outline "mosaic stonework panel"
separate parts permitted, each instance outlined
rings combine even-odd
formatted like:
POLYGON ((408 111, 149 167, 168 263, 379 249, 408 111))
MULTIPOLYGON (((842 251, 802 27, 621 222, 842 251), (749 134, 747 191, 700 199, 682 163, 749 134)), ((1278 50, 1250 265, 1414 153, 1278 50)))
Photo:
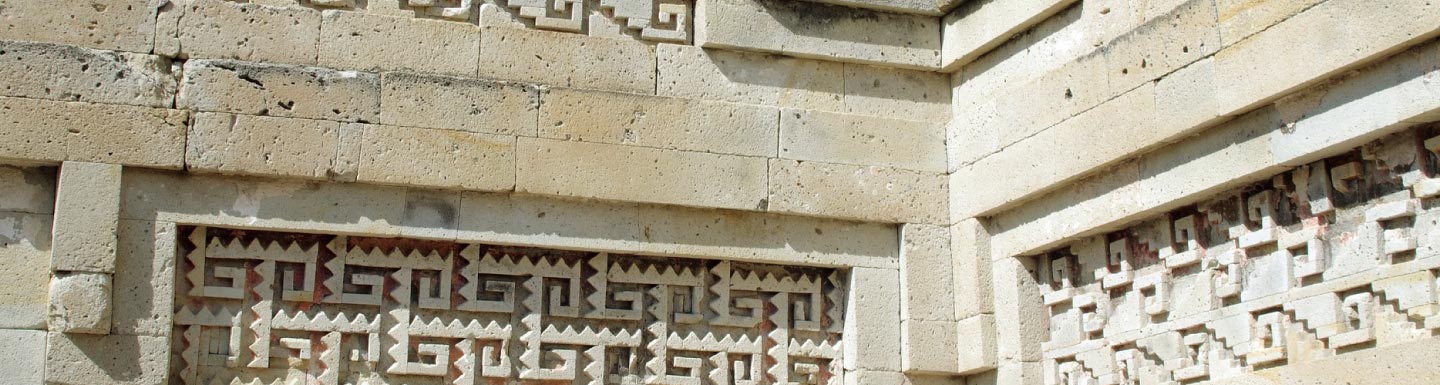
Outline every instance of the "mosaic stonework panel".
POLYGON ((1037 280, 1050 316, 1049 337, 1043 344, 1046 385, 1100 384, 1183 384, 1227 378, 1262 369, 1310 361, 1377 347, 1393 345, 1440 335, 1440 196, 1440 136, 1433 127, 1419 127, 1369 144, 1350 153, 1311 163, 1264 181, 1117 231, 1078 241, 1035 258, 1037 280))
MULTIPOLYGON (((532 28, 547 30, 578 33, 586 33, 591 14, 606 18, 632 32, 634 37, 647 41, 683 44, 689 44, 693 6, 688 0, 599 0, 595 2, 580 0, 506 0, 498 3, 532 28)), ((422 17, 459 22, 473 22, 484 1, 470 0, 399 0, 401 6, 413 10, 422 17)), ((321 9, 342 9, 363 11, 365 3, 352 0, 300 0, 299 4, 321 9)))
POLYGON ((838 384, 840 380, 846 273, 830 269, 564 251, 402 239, 270 232, 182 226, 179 245, 182 258, 177 264, 172 377, 177 384, 838 384))

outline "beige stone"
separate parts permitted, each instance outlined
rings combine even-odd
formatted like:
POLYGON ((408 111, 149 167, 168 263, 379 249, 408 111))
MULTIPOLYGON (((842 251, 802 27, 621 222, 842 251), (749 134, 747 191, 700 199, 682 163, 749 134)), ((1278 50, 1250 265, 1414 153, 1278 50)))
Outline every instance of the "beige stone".
POLYGON ((942 73, 881 67, 867 65, 845 64, 844 69, 844 97, 845 111, 852 114, 866 115, 931 122, 941 122, 950 119, 950 96, 948 76, 942 73))
POLYGON ((109 334, 111 329, 112 303, 110 298, 112 291, 112 278, 110 274, 102 273, 76 272, 72 273, 56 273, 50 284, 50 303, 47 321, 48 328, 52 332, 94 334, 109 334))
POLYGON ((553 89, 543 95, 544 102, 541 108, 539 137, 600 143, 621 144, 655 148, 765 157, 774 157, 777 153, 776 142, 779 110, 772 107, 604 92, 561 89, 553 89))
POLYGON ((897 371, 887 371, 860 369, 854 370, 846 370, 843 374, 843 383, 846 385, 872 385, 895 384, 904 384, 907 380, 906 375, 897 371))
POLYGON ((809 0, 852 7, 873 9, 898 13, 920 14, 934 16, 940 16, 950 9, 963 2, 959 0, 809 0))
POLYGON ((176 88, 169 61, 157 56, 97 50, 64 45, 7 41, 0 41, 0 75, 6 79, 6 86, 0 90, 0 95, 68 101, 133 105, 164 108, 171 105, 176 88))
POLYGON ((8 330, 0 329, 0 372, 5 373, 7 383, 17 385, 42 385, 45 372, 46 348, 47 333, 43 331, 23 330, 8 330))
POLYGON ((945 175, 874 166, 861 166, 779 159, 771 159, 770 164, 770 190, 769 207, 771 211, 798 214, 898 223, 946 224, 947 186, 945 175))
POLYGON ((698 2, 696 10, 695 42, 701 47, 769 52, 812 58, 932 70, 939 68, 941 43, 939 19, 934 17, 881 12, 845 7, 775 0, 708 0, 698 2))
POLYGON ((1325 0, 1287 0, 1256 2, 1241 0, 1214 0, 1218 13, 1218 30, 1224 46, 1229 46, 1311 7, 1325 0))
POLYGON ((121 165, 75 162, 64 162, 61 167, 57 192, 56 211, 52 240, 53 244, 51 267, 56 272, 78 272, 111 273, 115 272, 116 236, 120 207, 121 165))
POLYGON ((30 167, 4 166, 0 166, 0 211, 4 211, 20 213, 49 214, 54 212, 56 182, 55 168, 30 167))
POLYGON ((0 211, 0 258, 7 271, 6 283, 0 286, 0 329, 45 329, 49 296, 52 216, 0 211))
MULTIPOLYGON (((956 294, 954 289, 949 227, 942 226, 915 224, 906 224, 901 227, 901 245, 900 259, 901 281, 901 319, 905 321, 939 321, 952 322, 956 320, 954 306, 956 294)), ((939 327, 934 325, 912 326, 932 331, 939 327)), ((907 366, 908 372, 913 366, 907 366)))
POLYGON ((121 220, 118 231, 117 269, 114 278, 112 325, 114 334, 157 336, 168 336, 172 329, 172 315, 174 311, 175 261, 177 250, 176 239, 180 236, 174 223, 128 220, 121 220))
POLYGON ((62 385, 144 385, 165 383, 169 370, 170 338, 164 337, 121 335, 98 336, 50 333, 48 337, 48 346, 45 364, 45 384, 62 385))
POLYGON ((659 44, 656 49, 658 60, 656 94, 666 96, 831 111, 844 111, 844 64, 804 59, 795 59, 755 53, 744 53, 667 44, 659 44))
POLYGON ((12 159, 53 162, 70 160, 113 163, 164 168, 180 168, 183 160, 186 112, 153 108, 50 101, 0 97, 0 157, 12 159))
POLYGON ((1110 88, 1106 96, 1120 95, 1142 84, 1152 81, 1200 59, 1211 55, 1220 49, 1220 37, 1216 29, 1217 19, 1214 0, 1188 0, 1179 7, 1140 26, 1132 31, 1113 40, 1104 47, 1110 88))
POLYGON ((894 300, 900 296, 899 271, 886 269, 854 268, 850 270, 847 309, 844 325, 844 369, 851 370, 899 371, 901 367, 901 337, 899 302, 894 300))
POLYGON ((164 12, 180 12, 174 35, 159 35, 158 40, 175 39, 174 43, 157 42, 157 46, 168 44, 177 47, 181 57, 221 59, 301 64, 315 64, 321 31, 321 15, 317 10, 295 7, 279 7, 219 0, 185 0, 177 2, 164 12))
POLYGON ((28 0, 4 0, 0 5, 5 11, 0 17, 0 39, 44 42, 132 52, 149 52, 152 45, 158 3, 146 0, 121 0, 54 3, 28 0))
POLYGON ((957 372, 957 334, 956 322, 952 320, 940 321, 933 320, 901 319, 903 353, 902 358, 902 368, 906 374, 951 374, 957 372))
POLYGON ((190 130, 187 142, 186 163, 189 170, 235 174, 264 175, 320 179, 329 176, 334 165, 339 139, 339 123, 330 121, 213 113, 198 113, 190 130))
POLYGON ((981 314, 994 314, 994 305, 991 270, 990 234, 980 221, 972 218, 959 221, 951 227, 950 239, 953 256, 951 260, 953 273, 953 299, 955 311, 955 319, 965 319, 981 314))
MULTIPOLYGON (((961 345, 968 347, 984 343, 983 337, 994 336, 997 351, 996 362, 1037 361, 1041 358, 1040 344, 1048 334, 1048 313, 1042 303, 1042 299, 1032 271, 1035 267, 1029 262, 1016 258, 999 258, 993 262, 994 295, 996 306, 994 317, 996 328, 995 334, 974 333, 970 330, 963 331, 968 337, 961 340, 961 345), (981 338, 981 341, 971 340, 975 337, 981 338)), ((982 322, 983 316, 966 318, 966 322, 982 322)))
POLYGON ((391 72, 384 74, 381 95, 383 110, 379 120, 381 124, 446 129, 473 132, 512 135, 535 136, 540 97, 536 88, 524 85, 483 80, 391 72))
POLYGON ((1155 104, 1157 124, 1163 124, 1181 127, 1202 127, 1211 125, 1223 119, 1219 111, 1219 103, 1215 90, 1214 59, 1206 58, 1191 64, 1159 79, 1155 84, 1156 100, 1155 104))
POLYGON ((642 43, 555 32, 525 30, 510 28, 485 28, 480 50, 479 75, 483 77, 575 88, 607 90, 643 94, 655 94, 656 69, 655 48, 642 43))
POLYGON ((226 60, 189 60, 184 67, 184 76, 176 102, 177 107, 194 110, 268 116, 347 121, 376 121, 380 113, 380 77, 374 74, 350 71, 337 71, 324 68, 283 65, 274 65, 226 60))
POLYGON ((520 192, 648 203, 674 204, 688 206, 751 210, 763 210, 766 205, 766 166, 764 158, 716 154, 544 139, 520 138, 516 187, 520 192))
POLYGON ((376 125, 369 125, 365 127, 359 167, 358 180, 364 182, 492 191, 512 190, 515 186, 516 164, 515 137, 457 131, 376 125))
POLYGON ((405 71, 470 76, 475 75, 479 56, 481 35, 479 27, 471 24, 407 17, 390 17, 350 11, 327 10, 323 12, 318 59, 320 65, 326 67, 367 71, 405 71))
POLYGON ((972 374, 996 368, 997 364, 997 335, 995 317, 989 314, 981 314, 960 320, 957 324, 953 323, 946 326, 956 326, 957 340, 957 367, 956 372, 963 374, 972 374))
POLYGON ((943 37, 942 66, 944 72, 953 72, 1003 43, 1012 36, 1062 11, 1075 0, 972 0, 965 3, 943 18, 943 37))
POLYGON ((934 123, 881 118, 814 111, 786 109, 780 114, 780 158, 860 165, 884 166, 912 170, 941 173, 946 171, 944 126, 934 123))

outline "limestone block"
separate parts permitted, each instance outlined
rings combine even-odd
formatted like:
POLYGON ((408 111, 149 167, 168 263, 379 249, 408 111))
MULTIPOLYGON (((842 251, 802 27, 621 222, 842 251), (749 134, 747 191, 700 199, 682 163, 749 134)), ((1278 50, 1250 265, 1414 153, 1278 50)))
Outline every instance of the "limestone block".
POLYGON ((697 99, 830 111, 844 111, 844 64, 832 62, 790 58, 754 53, 746 53, 667 44, 659 44, 656 49, 658 60, 658 95, 697 99))
POLYGON ((947 374, 957 372, 957 333, 956 322, 952 320, 942 321, 910 319, 901 319, 903 356, 902 367, 905 373, 926 373, 947 374))
POLYGON ((132 52, 149 52, 152 45, 158 3, 154 1, 142 0, 124 0, 81 2, 53 2, 26 0, 0 0, 0 9, 6 10, 0 18, 0 39, 44 42, 132 52))
POLYGON ((1017 384, 1041 384, 1045 383, 1043 368, 1041 362, 1019 361, 1012 361, 999 363, 994 371, 982 372, 965 378, 965 385, 994 385, 1017 384))
POLYGON ((1290 0, 1255 2, 1244 0, 1214 0, 1218 13, 1218 27, 1223 46, 1229 46, 1313 6, 1325 0, 1290 0))
POLYGON ((485 38, 481 40, 479 70, 481 77, 575 88, 607 90, 643 94, 655 94, 656 66, 655 47, 638 42, 614 39, 598 38, 575 34, 534 30, 503 28, 484 28, 485 38), (542 51, 536 47, 545 47, 542 51))
POLYGON ((190 130, 187 142, 186 164, 193 171, 235 174, 262 175, 323 179, 331 172, 338 147, 339 123, 329 121, 215 113, 198 113, 190 130))
POLYGON ((1041 297, 1030 262, 1014 258, 1002 258, 992 261, 995 305, 994 323, 999 326, 996 330, 997 361, 1038 361, 1041 357, 1040 344, 1047 339, 1049 318, 1041 297))
POLYGON ((112 304, 111 300, 112 286, 112 278, 110 274, 81 272, 69 273, 56 273, 50 284, 50 303, 47 320, 48 328, 52 332, 94 334, 109 334, 111 328, 112 304))
POLYGON ((1156 111, 1157 123, 1183 127, 1200 127, 1207 126, 1221 119, 1218 108, 1219 102, 1216 98, 1213 58, 1205 58, 1167 75, 1156 82, 1156 111))
POLYGON ((1220 38, 1216 28, 1217 19, 1214 0, 1189 0, 1172 11, 1138 27, 1134 30, 1111 41, 1103 48, 1110 80, 1110 89, 1106 95, 1120 95, 1142 84, 1164 76, 1201 58, 1209 56, 1220 49, 1220 38))
POLYGON ((947 203, 947 183, 944 175, 875 166, 862 166, 777 159, 771 159, 770 164, 770 188, 769 209, 776 212, 901 223, 946 224, 945 207, 947 203))
POLYGON ((57 192, 56 211, 53 233, 52 270, 59 272, 80 272, 111 273, 115 272, 116 234, 120 208, 121 166, 110 164, 75 162, 64 162, 61 167, 57 192))
POLYGON ((775 0, 707 0, 697 2, 695 36, 697 45, 707 48, 747 50, 780 53, 794 56, 918 69, 935 69, 939 67, 941 42, 939 18, 927 16, 890 13, 838 6, 775 0))
MULTIPOLYGON (((901 279, 901 320, 955 321, 954 300, 955 296, 952 270, 949 227, 915 224, 902 225, 902 243, 900 259, 901 279)), ((925 328, 938 328, 934 324, 925 328)))
POLYGON ((872 9, 890 12, 939 16, 963 1, 957 0, 809 0, 851 7, 872 9))
MULTIPOLYGON (((956 372, 963 374, 971 374, 997 368, 997 335, 995 317, 989 314, 982 314, 960 320, 957 327, 958 365, 956 372)), ((1000 325, 1005 328, 1009 325, 1000 325)))
POLYGON ((844 326, 844 369, 849 370, 864 369, 882 371, 901 371, 901 335, 899 302, 894 300, 900 296, 899 271, 886 269, 852 268, 850 272, 847 303, 844 326))
POLYGON ((0 329, 0 373, 5 373, 7 384, 22 385, 41 385, 44 378, 47 333, 43 331, 21 330, 8 330, 0 329))
POLYGON ((382 76, 381 104, 383 108, 379 122, 390 125, 448 129, 471 132, 532 136, 536 134, 537 110, 540 104, 538 91, 534 87, 484 80, 391 72, 382 76))
POLYGON ((161 24, 157 46, 173 45, 178 48, 180 57, 224 59, 300 64, 315 64, 321 29, 321 16, 318 10, 296 7, 279 7, 219 0, 184 0, 175 4, 164 12, 179 12, 175 31, 166 31, 166 25, 161 24), (173 43, 163 42, 167 39, 174 39, 173 43))
POLYGON ((48 348, 44 367, 46 384, 57 385, 144 385, 165 383, 169 372, 170 338, 162 337, 120 335, 98 336, 50 333, 48 337, 48 348))
POLYGON ((358 181, 381 183, 492 191, 512 190, 515 186, 516 150, 514 137, 457 131, 375 125, 365 127, 358 177, 358 181))
POLYGON ((407 17, 390 17, 350 11, 323 10, 318 60, 320 65, 326 67, 367 71, 403 71, 471 76, 476 73, 481 37, 480 29, 473 24, 407 17))
POLYGON ((6 211, 20 213, 49 214, 54 212, 55 192, 57 180, 54 168, 22 167, 0 165, 0 211, 6 211))
POLYGON ((956 164, 968 164, 995 153, 1022 140, 1032 137, 1096 106, 1109 99, 1108 72, 1104 70, 1104 57, 1098 54, 1091 54, 1065 64, 1027 83, 998 92, 992 100, 957 113, 957 122, 961 122, 958 153, 954 156, 956 164), (1008 106, 1028 106, 1028 108, 1013 108, 1008 106))
POLYGON ((1278 173, 1282 170, 1275 157, 1273 144, 1279 122, 1272 110, 1259 110, 1254 113, 1233 119, 1220 126, 1207 129, 1195 136, 1140 158, 1141 180, 1135 198, 1140 207, 1154 207, 1188 197, 1199 198, 1208 193, 1217 193, 1222 189, 1278 173))
POLYGON ((992 228, 999 229, 991 237, 991 256, 996 260, 1025 254, 1057 246, 1058 241, 1070 235, 1085 231, 1107 223, 1114 217, 1142 209, 1133 202, 1139 195, 1140 166, 1138 162, 1125 162, 1097 173, 1093 176, 1070 184, 1063 188, 991 217, 988 222, 992 228))
POLYGON ((517 191, 541 194, 638 202, 749 210, 763 210, 766 205, 766 167, 764 158, 714 154, 614 145, 543 139, 519 138, 519 167, 516 184, 517 191))
POLYGON ((1363 0, 1343 0, 1320 3, 1243 41, 1230 45, 1215 55, 1218 100, 1222 101, 1221 111, 1228 115, 1240 113, 1362 63, 1431 37, 1440 31, 1440 3, 1423 0, 1408 0, 1389 2, 1383 7, 1375 7, 1372 2, 1363 0), (1288 58, 1305 57, 1310 59, 1298 63, 1288 58), (1282 49, 1287 55, 1273 55, 1282 49))
POLYGON ((563 89, 553 89, 543 95, 544 101, 540 109, 540 136, 546 138, 629 145, 667 149, 765 157, 775 157, 779 110, 772 107, 604 92, 563 89))
POLYGON ((991 270, 990 237, 988 232, 980 221, 972 218, 959 221, 951 227, 951 248, 953 255, 951 261, 953 273, 953 300, 957 319, 964 319, 980 314, 990 314, 994 312, 991 270))
POLYGON ((6 284, 0 286, 0 329, 45 329, 50 277, 51 216, 47 214, 35 214, 11 212, 0 212, 0 258, 7 272, 6 284))
POLYGON ((899 237, 895 226, 889 225, 748 212, 723 212, 711 209, 697 209, 669 206, 554 199, 536 196, 489 193, 464 193, 459 214, 460 239, 484 239, 503 244, 700 258, 725 258, 740 261, 826 266, 853 266, 898 269, 899 237))
POLYGON ((268 116, 347 121, 375 121, 380 113, 380 77, 374 74, 350 71, 337 71, 323 68, 286 65, 274 65, 224 60, 189 60, 184 67, 184 76, 176 102, 177 107, 194 110, 268 116))
POLYGON ((906 375, 897 371, 883 371, 859 369, 855 370, 846 370, 843 374, 843 383, 846 385, 873 385, 896 384, 903 384, 907 382, 906 375))
POLYGON ((114 333, 128 335, 167 336, 171 332, 174 296, 175 262, 177 231, 174 223, 130 220, 122 220, 119 227, 118 240, 117 267, 114 279, 112 325, 114 333))
POLYGON ((183 161, 187 113, 183 111, 138 107, 0 97, 0 153, 4 158, 50 162, 72 160, 179 169, 183 161))
POLYGON ((780 158, 860 165, 885 166, 911 170, 942 173, 946 171, 945 139, 944 126, 938 123, 924 122, 802 110, 785 109, 780 116, 780 158))
POLYGON ((169 107, 174 96, 176 87, 169 61, 158 56, 96 50, 66 45, 5 41, 0 41, 0 75, 6 79, 6 85, 0 95, 58 100, 160 107, 169 107))
POLYGON ((948 74, 864 65, 846 64, 844 68, 845 111, 852 114, 934 122, 943 122, 950 118, 950 95, 948 74))
POLYGON ((357 180, 360 166, 363 155, 363 137, 366 124, 358 123, 342 123, 339 132, 339 138, 336 157, 330 175, 330 180, 349 182, 353 182, 357 180))
POLYGON ((943 18, 943 32, 942 71, 953 72, 1005 42, 1012 36, 1033 26, 1061 11, 1076 0, 972 0, 966 2, 943 18))

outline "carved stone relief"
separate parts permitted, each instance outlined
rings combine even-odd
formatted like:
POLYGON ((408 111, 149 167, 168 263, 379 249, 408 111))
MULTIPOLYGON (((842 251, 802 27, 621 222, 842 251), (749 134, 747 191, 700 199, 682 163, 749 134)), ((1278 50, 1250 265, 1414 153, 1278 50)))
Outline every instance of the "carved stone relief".
MULTIPOLYGON (((594 13, 607 18, 626 29, 634 32, 634 36, 647 41, 689 44, 693 7, 692 2, 685 0, 601 0, 589 2, 582 0, 499 0, 499 4, 537 29, 577 33, 586 33, 588 16, 594 13)), ((418 14, 439 19, 461 22, 470 22, 485 0, 399 0, 402 6, 415 10, 418 14)), ((334 8, 359 10, 364 5, 353 0, 302 0, 302 4, 318 8, 334 8)))

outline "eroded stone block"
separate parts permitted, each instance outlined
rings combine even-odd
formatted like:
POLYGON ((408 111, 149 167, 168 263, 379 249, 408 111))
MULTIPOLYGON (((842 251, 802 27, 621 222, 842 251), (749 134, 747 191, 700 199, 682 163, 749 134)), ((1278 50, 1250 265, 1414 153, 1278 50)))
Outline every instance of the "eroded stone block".
POLYGON ((112 291, 112 279, 110 274, 77 272, 73 273, 57 273, 50 283, 50 303, 47 322, 50 332, 109 335, 111 329, 112 303, 110 298, 112 291))

